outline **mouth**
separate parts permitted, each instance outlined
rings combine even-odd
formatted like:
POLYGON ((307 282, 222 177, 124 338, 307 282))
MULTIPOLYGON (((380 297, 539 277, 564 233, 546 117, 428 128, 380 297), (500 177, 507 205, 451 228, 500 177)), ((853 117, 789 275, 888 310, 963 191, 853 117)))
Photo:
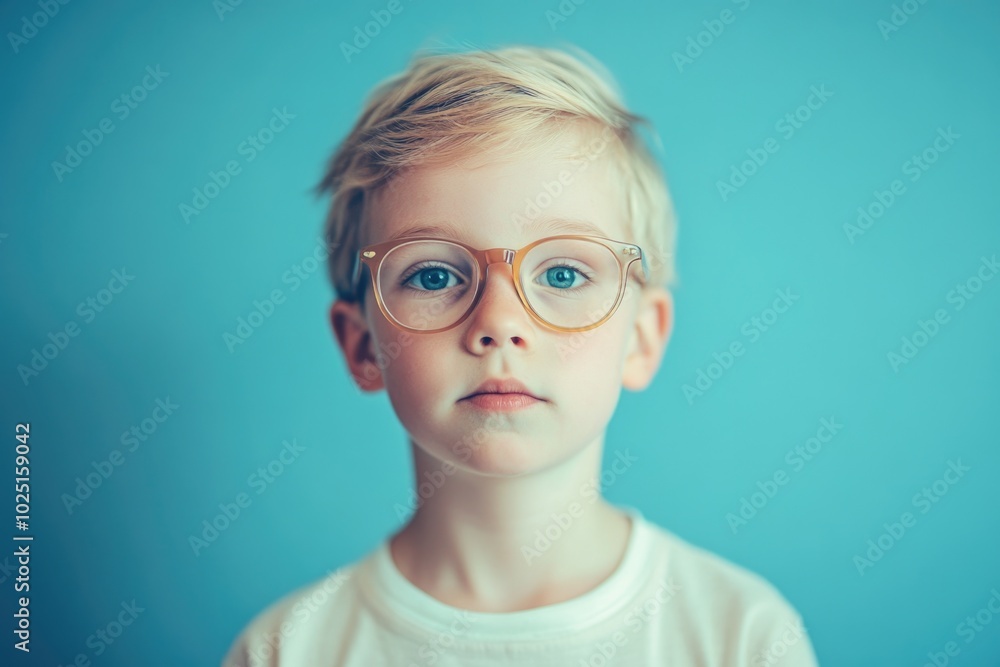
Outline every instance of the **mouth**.
POLYGON ((512 411, 524 409, 545 402, 531 395, 520 393, 478 393, 465 398, 460 401, 484 410, 501 411, 512 411))
POLYGON ((512 378, 500 380, 491 379, 483 383, 470 394, 460 399, 459 403, 466 403, 482 409, 504 411, 519 410, 543 403, 546 400, 531 392, 524 384, 512 378))

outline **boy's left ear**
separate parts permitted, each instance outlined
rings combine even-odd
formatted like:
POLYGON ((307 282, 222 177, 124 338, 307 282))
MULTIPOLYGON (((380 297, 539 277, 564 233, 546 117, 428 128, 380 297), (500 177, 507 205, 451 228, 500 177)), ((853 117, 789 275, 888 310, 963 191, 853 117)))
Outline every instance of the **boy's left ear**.
POLYGON ((634 325, 624 363, 622 381, 624 388, 634 391, 641 391, 649 385, 658 370, 672 330, 673 318, 673 303, 671 294, 664 288, 648 285, 642 292, 634 325))

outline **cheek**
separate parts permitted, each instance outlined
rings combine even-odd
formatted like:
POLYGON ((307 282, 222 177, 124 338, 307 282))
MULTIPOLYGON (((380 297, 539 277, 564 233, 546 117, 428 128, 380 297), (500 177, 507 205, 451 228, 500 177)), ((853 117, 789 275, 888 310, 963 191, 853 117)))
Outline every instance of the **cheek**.
POLYGON ((425 392, 441 381, 440 364, 436 375, 433 360, 439 358, 440 352, 423 340, 412 337, 408 338, 394 334, 387 342, 379 343, 383 357, 382 373, 389 393, 402 393, 418 395, 425 392))
POLYGON ((614 319, 595 329, 566 335, 556 346, 556 358, 561 373, 570 375, 577 379, 588 378, 606 380, 617 371, 620 375, 624 354, 625 334, 614 319))
POLYGON ((371 300, 375 310, 367 315, 368 329, 372 336, 371 347, 383 372, 391 371, 394 366, 404 363, 410 349, 419 344, 420 339, 414 334, 400 330, 387 321, 374 304, 374 299, 371 300))
POLYGON ((395 411, 405 426, 414 427, 419 423, 421 414, 426 417, 431 415, 444 397, 454 390, 454 376, 446 373, 441 365, 433 360, 441 358, 440 346, 417 334, 407 334, 394 329, 380 329, 373 344, 377 354, 376 359, 382 374, 386 391, 395 411))
POLYGON ((614 327, 609 322, 595 330, 570 334, 557 347, 557 371, 560 376, 559 385, 574 398, 574 403, 601 412, 609 402, 614 403, 621 387, 623 363, 623 333, 614 327))

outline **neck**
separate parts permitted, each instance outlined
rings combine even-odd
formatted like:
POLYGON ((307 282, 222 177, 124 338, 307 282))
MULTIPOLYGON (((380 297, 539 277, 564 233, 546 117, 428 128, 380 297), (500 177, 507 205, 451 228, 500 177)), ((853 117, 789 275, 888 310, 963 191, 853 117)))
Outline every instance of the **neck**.
POLYGON ((424 484, 421 504, 406 525, 390 540, 390 550, 397 568, 413 584, 445 604, 476 611, 503 612, 527 609, 568 600, 587 592, 609 577, 622 561, 630 532, 630 520, 601 497, 599 479, 603 438, 571 458, 544 470, 515 477, 487 476, 451 466, 431 456, 411 441, 418 490, 424 484), (428 480, 434 480, 433 493, 429 493, 428 480))

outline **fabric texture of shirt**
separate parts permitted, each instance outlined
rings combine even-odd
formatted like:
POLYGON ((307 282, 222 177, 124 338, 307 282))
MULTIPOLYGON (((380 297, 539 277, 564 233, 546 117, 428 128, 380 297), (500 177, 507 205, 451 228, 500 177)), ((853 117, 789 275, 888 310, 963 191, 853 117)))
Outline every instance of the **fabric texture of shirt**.
POLYGON ((226 667, 491 667, 503 665, 586 667, 632 666, 717 667, 816 667, 817 661, 800 615, 782 595, 763 578, 690 543, 645 519, 635 508, 622 508, 633 520, 624 556, 614 572, 592 590, 569 600, 532 609, 506 613, 486 613, 463 610, 438 601, 405 578, 394 563, 387 540, 363 558, 285 596, 258 614, 234 641, 222 665, 226 667))

